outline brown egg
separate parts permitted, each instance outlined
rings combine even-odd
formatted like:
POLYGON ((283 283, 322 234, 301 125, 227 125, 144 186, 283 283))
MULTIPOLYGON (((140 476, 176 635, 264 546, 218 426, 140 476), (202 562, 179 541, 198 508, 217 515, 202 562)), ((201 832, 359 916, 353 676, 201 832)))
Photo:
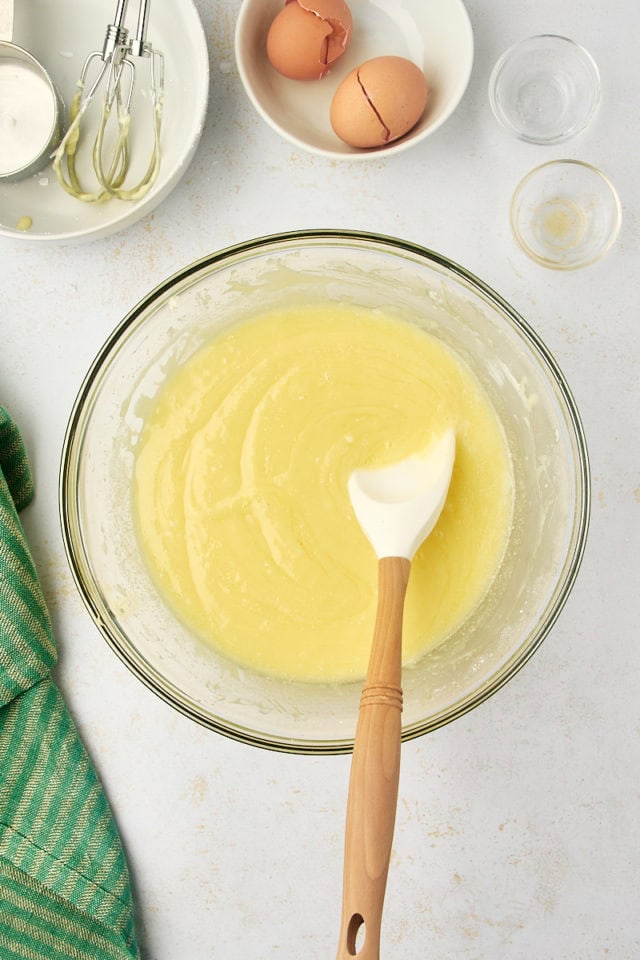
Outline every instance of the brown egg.
POLYGON ((414 127, 424 112, 428 95, 427 85, 423 72, 412 62, 404 58, 393 56, 384 56, 367 61, 349 73, 338 87, 333 98, 330 111, 331 124, 338 137, 351 146, 362 148, 378 147, 398 139, 414 127))
POLYGON ((319 79, 329 71, 330 67, 344 52, 351 38, 352 15, 344 0, 286 0, 285 6, 272 23, 267 36, 267 57, 278 72, 291 79, 304 80, 319 79))

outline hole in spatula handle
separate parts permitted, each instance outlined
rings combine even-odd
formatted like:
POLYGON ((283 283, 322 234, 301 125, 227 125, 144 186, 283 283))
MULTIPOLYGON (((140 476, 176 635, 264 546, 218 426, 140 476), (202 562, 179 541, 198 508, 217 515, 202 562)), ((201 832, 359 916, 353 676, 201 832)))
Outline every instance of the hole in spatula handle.
POLYGON ((357 956, 364 947, 365 939, 365 926, 364 919, 361 915, 356 913, 351 917, 347 931, 347 949, 350 956, 357 956))

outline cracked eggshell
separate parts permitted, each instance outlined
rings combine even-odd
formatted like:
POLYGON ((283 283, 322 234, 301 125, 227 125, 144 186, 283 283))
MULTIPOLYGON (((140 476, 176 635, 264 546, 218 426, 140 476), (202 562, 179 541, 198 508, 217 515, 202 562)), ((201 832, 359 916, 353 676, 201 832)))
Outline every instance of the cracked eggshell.
POLYGON ((300 80, 320 79, 328 72, 332 64, 344 53, 351 39, 352 25, 352 15, 344 0, 286 0, 285 5, 272 23, 267 36, 267 57, 274 68, 283 75, 291 79, 300 80))
POLYGON ((420 119, 426 107, 428 91, 425 75, 413 62, 401 57, 388 56, 370 59, 353 70, 345 77, 335 92, 330 109, 331 124, 336 135, 347 144, 359 148, 379 147, 398 139, 412 129, 420 119))

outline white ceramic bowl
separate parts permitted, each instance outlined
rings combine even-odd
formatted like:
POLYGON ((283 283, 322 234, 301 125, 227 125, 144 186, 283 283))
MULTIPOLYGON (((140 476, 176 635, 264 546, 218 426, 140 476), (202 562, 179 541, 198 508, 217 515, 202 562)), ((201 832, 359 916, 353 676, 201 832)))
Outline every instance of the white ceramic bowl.
MULTIPOLYGON (((114 233, 137 221, 156 207, 170 192, 183 176, 199 142, 208 103, 209 72, 206 40, 198 14, 192 0, 153 0, 149 15, 148 40, 163 53, 165 60, 165 89, 161 147, 162 157, 158 179, 146 196, 134 202, 113 199, 103 203, 84 203, 68 195, 59 184, 51 166, 22 181, 0 183, 0 235, 17 240, 52 242, 74 242, 97 238, 114 233), (31 224, 27 230, 19 229, 21 224, 31 224)), ((32 0, 15 6, 14 40, 33 54, 47 69, 68 108, 86 57, 91 51, 102 51, 107 25, 114 21, 115 0, 32 0)), ((131 183, 140 178, 148 163, 152 145, 149 104, 145 94, 146 74, 143 63, 137 65, 138 72, 132 112, 136 126, 131 167, 131 183)), ((134 36, 137 17, 137 3, 131 2, 126 23, 134 36)), ((79 161, 80 170, 92 170, 88 152, 79 161)))
POLYGON ((404 671, 403 737, 414 737, 439 727, 485 700, 519 670, 551 630, 571 590, 584 549, 589 515, 589 480, 587 451, 578 413, 563 374, 537 335, 505 301, 469 273, 437 254, 399 240, 354 232, 310 231, 258 239, 211 255, 163 282, 129 313, 102 349, 83 384, 70 419, 61 472, 61 519, 72 571, 89 610, 111 646, 137 676, 175 708, 212 729, 251 744, 290 752, 333 753, 351 749, 362 683, 301 683, 257 674, 224 658, 186 628, 159 595, 147 570, 136 538, 132 491, 136 446, 148 407, 173 371, 221 330, 266 310, 335 300, 380 310, 421 326, 457 352, 479 377, 503 424, 514 467, 515 507, 512 531, 500 571, 476 612, 447 640, 404 671))
POLYGON ((348 49, 321 81, 294 81, 281 76, 270 64, 266 55, 266 37, 272 21, 284 5, 284 0, 244 0, 236 23, 235 50, 238 70, 247 95, 262 118, 285 139, 306 151, 333 159, 363 160, 395 154, 419 143, 436 131, 452 114, 466 90, 473 62, 473 37, 471 25, 462 0, 406 0, 401 5, 394 0, 348 0, 353 17, 353 36, 348 49), (402 56, 416 63, 424 72, 430 92, 426 110, 418 124, 402 138, 383 147, 363 150, 349 146, 337 137, 330 124, 329 111, 334 92, 347 73, 368 59, 386 55, 402 56))

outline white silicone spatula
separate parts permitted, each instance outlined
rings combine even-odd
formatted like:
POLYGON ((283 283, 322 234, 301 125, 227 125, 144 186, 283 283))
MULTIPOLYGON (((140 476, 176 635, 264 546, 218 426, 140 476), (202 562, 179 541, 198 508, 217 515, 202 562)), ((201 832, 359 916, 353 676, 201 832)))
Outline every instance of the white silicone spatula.
POLYGON ((342 918, 337 960, 379 960, 381 919, 395 822, 400 764, 402 695, 401 679, 403 610, 411 563, 417 549, 433 530, 446 500, 455 458, 455 434, 449 429, 422 453, 384 468, 354 471, 349 480, 349 494, 356 517, 378 556, 378 604, 371 654, 361 698, 350 774, 345 841, 342 918))

